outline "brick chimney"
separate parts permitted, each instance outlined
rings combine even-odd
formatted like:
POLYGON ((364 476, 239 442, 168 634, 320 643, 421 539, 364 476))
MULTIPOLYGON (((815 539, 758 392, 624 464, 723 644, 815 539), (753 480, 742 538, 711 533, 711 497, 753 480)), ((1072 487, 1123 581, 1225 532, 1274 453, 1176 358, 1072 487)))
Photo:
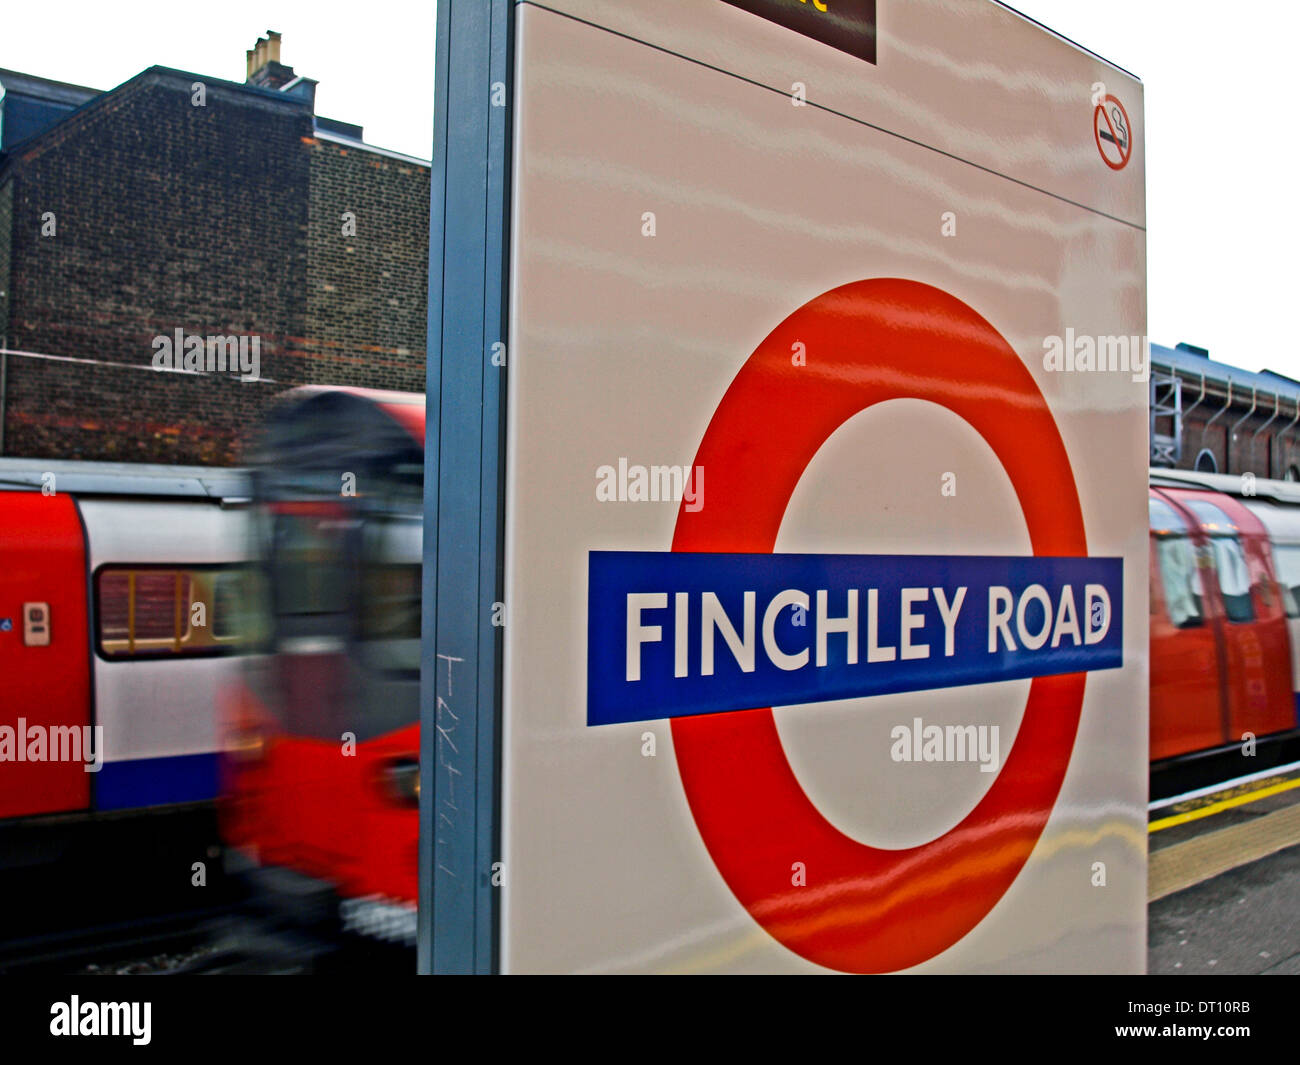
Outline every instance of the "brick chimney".
POLYGON ((258 39, 254 48, 246 51, 247 67, 247 84, 275 90, 281 89, 295 79, 293 68, 286 66, 280 62, 281 36, 279 32, 268 30, 266 36, 258 39))

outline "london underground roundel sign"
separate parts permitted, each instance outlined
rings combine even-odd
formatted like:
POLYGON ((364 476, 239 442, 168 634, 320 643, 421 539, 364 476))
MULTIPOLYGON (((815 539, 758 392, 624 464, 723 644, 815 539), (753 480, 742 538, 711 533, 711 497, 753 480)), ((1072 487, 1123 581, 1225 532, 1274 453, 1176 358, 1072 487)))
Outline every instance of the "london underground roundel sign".
MULTIPOLYGON (((696 712, 672 717, 674 747, 689 807, 712 859, 736 898, 769 934, 799 956, 831 969, 857 973, 894 971, 919 964, 952 946, 983 919, 1016 879, 1043 831, 1066 774, 1077 730, 1089 664, 1067 673, 1068 664, 1047 675, 1034 671, 1027 704, 1012 748, 992 785, 968 816, 951 830, 920 846, 892 851, 861 844, 832 825, 807 797, 786 758, 770 707, 733 712, 696 712), (791 885, 793 862, 805 863, 808 886, 791 885)), ((886 400, 909 398, 940 404, 968 422, 994 450, 1017 493, 1035 555, 1064 560, 1087 557, 1083 519, 1071 466, 1055 422, 1030 373, 1002 336, 972 308, 937 288, 909 280, 872 278, 827 291, 796 310, 767 337, 742 367, 713 415, 694 461, 697 467, 728 472, 711 480, 708 507, 680 509, 672 545, 673 553, 771 553, 792 492, 819 447, 850 417, 886 400), (797 341, 809 352, 806 365, 792 366, 790 352, 797 341)))

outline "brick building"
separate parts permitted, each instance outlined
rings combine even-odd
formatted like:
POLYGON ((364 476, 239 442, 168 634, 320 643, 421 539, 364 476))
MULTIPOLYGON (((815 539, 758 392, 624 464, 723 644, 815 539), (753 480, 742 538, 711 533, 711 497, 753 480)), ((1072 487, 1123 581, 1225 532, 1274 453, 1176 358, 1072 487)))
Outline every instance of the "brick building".
POLYGON ((322 383, 416 390, 424 387, 429 198, 429 163, 364 144, 361 128, 314 114, 315 83, 280 63, 280 35, 272 33, 248 53, 248 81, 240 85, 155 65, 107 93, 0 70, 0 356, 0 455, 213 464, 236 463, 246 435, 274 395, 297 384, 322 383), (222 344, 237 337, 258 354, 256 380, 229 369, 222 344), (194 363, 175 351, 175 367, 208 372, 162 372, 176 340, 199 344, 194 363))
POLYGON ((1211 360, 1207 350, 1183 343, 1169 348, 1152 344, 1151 349, 1151 439, 1150 465, 1228 474, 1254 473, 1256 477, 1300 481, 1300 382, 1269 370, 1254 373, 1211 360))

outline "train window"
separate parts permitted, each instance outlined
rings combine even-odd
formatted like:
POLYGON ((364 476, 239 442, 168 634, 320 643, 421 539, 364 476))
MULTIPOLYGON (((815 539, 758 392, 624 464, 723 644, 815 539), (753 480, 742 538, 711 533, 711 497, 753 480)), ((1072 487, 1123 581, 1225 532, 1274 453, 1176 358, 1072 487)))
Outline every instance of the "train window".
POLYGON ((1203 594, 1195 547, 1191 541, 1184 521, 1174 509, 1162 501, 1153 498, 1149 502, 1149 517, 1152 533, 1155 538, 1158 563, 1166 605, 1172 623, 1181 629, 1203 625, 1203 594))
POLYGON ((367 667, 386 672, 417 673, 420 666, 421 600, 420 527, 418 522, 375 519, 367 523, 363 541, 362 600, 359 623, 360 652, 367 667))
POLYGON ((230 638, 238 634, 238 619, 241 609, 242 598, 239 587, 242 575, 237 571, 215 575, 213 582, 213 612, 212 623, 214 635, 220 638, 230 638))
POLYGON ((1212 537, 1210 543, 1226 615, 1231 622, 1244 622, 1254 620, 1256 615, 1251 594, 1250 574, 1241 544, 1235 537, 1212 537))
POLYGON ((1235 522, 1219 507, 1206 501, 1197 500, 1188 503, 1188 507, 1201 522, 1201 529, 1207 535, 1227 619, 1232 622, 1246 622, 1255 620, 1256 614, 1253 600, 1251 575, 1235 522))
POLYGON ((1207 536, 1236 535, 1238 531, 1237 526, 1231 517, 1217 505, 1204 500, 1191 500, 1186 503, 1187 507, 1200 522, 1202 530, 1207 536))
POLYGON ((231 648, 237 634, 222 620, 223 610, 213 590, 218 577, 226 571, 217 567, 174 569, 157 567, 143 568, 105 566, 96 573, 97 648, 100 654, 109 658, 223 653, 231 648))
POLYGON ((100 636, 112 642, 137 642, 153 644, 159 641, 173 641, 180 631, 179 615, 184 615, 184 622, 188 624, 191 590, 188 574, 169 570, 143 571, 102 571, 100 578, 100 636))
POLYGON ((348 571, 344 563, 346 556, 344 534, 357 523, 336 516, 307 513, 299 514, 290 513, 276 515, 272 550, 275 567, 275 610, 279 615, 316 615, 345 613, 348 605, 348 571))
POLYGON ((213 634, 218 640, 239 639, 250 646, 262 643, 266 638, 269 630, 264 578, 260 570, 239 567, 215 572, 212 578, 213 607, 212 620, 213 634))
POLYGON ((1287 616, 1293 618, 1300 617, 1300 545, 1280 545, 1275 545, 1274 552, 1278 572, 1277 576, 1283 590, 1283 598, 1287 616))
POLYGON ((369 565, 364 570, 364 603, 361 615, 361 640, 371 645, 363 649, 369 665, 380 670, 418 671, 420 660, 421 610, 421 566, 407 564, 369 565))

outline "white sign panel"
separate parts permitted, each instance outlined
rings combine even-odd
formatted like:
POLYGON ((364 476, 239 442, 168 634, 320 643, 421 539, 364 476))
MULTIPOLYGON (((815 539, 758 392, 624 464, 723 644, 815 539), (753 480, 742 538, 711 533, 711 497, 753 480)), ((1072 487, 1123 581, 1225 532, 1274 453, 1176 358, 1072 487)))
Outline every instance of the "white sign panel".
POLYGON ((504 971, 981 972, 1139 971, 1144 967, 1147 746, 1145 238, 1141 83, 996 3, 801 4, 799 0, 559 1, 518 6, 509 374, 501 961, 504 971))

